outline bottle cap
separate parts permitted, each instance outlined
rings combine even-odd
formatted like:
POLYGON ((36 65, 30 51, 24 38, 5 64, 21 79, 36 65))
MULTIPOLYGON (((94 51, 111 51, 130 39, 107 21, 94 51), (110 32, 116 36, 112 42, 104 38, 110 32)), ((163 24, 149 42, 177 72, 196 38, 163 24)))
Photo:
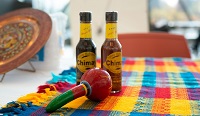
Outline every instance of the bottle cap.
POLYGON ((80 21, 91 21, 92 17, 91 16, 91 12, 89 11, 84 11, 79 13, 80 17, 80 21))
POLYGON ((112 11, 110 12, 106 12, 106 21, 117 21, 117 17, 118 13, 117 11, 112 11))

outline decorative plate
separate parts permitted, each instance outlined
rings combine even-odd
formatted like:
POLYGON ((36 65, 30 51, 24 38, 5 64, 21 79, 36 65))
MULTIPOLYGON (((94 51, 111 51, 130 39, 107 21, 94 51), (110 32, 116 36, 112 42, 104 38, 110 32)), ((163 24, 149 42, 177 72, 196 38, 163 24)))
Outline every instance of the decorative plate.
POLYGON ((44 45, 48 39, 50 35, 52 27, 52 23, 51 19, 49 15, 42 11, 30 8, 28 8, 24 9, 16 10, 0 16, 0 74, 3 74, 11 70, 16 68, 21 65, 27 61, 37 53, 44 45))

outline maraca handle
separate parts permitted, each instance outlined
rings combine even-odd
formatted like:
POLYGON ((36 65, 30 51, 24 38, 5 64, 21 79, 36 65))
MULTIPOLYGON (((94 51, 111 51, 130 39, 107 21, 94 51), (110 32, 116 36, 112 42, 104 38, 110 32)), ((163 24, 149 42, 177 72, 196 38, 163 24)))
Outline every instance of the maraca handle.
POLYGON ((79 84, 81 85, 76 86, 71 89, 67 91, 62 94, 61 94, 54 99, 47 105, 46 110, 48 112, 53 112, 60 108, 64 105, 73 100, 79 97, 84 96, 87 94, 87 89, 85 85, 83 84, 79 84))

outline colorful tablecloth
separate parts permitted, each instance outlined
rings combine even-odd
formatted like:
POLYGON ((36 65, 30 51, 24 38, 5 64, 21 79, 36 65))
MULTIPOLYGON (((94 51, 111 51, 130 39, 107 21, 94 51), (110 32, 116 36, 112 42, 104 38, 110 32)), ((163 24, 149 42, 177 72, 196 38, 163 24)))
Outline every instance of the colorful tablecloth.
MULTIPOLYGON (((123 87, 121 92, 116 94, 111 94, 104 100, 100 102, 96 102, 89 100, 85 97, 79 98, 67 104, 55 112, 50 114, 45 112, 45 107, 49 102, 52 99, 57 95, 76 85, 65 82, 59 82, 52 84, 48 84, 42 85, 38 88, 38 92, 28 94, 20 98, 14 102, 9 103, 6 108, 2 108, 0 112, 9 114, 26 115, 65 115, 78 116, 99 115, 103 116, 110 115, 140 115, 145 116, 156 115, 161 115, 165 116, 172 115, 200 115, 200 62, 194 62, 189 59, 175 58, 123 58, 123 87)), ((98 59, 98 67, 100 65, 98 59)))

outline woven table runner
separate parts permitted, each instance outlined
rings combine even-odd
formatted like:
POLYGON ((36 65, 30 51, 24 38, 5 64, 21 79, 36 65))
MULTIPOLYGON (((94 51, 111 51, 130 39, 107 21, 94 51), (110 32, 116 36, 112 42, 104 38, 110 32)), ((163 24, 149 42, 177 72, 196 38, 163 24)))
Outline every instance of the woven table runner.
MULTIPOLYGON (((17 99, 16 101, 8 103, 7 105, 0 110, 0 113, 10 115, 65 115, 78 116, 99 115, 104 116, 111 115, 143 115, 141 116, 160 115, 164 116, 173 115, 200 115, 200 62, 196 62, 189 59, 175 58, 123 58, 123 65, 122 92, 114 94, 110 94, 106 99, 100 102, 91 101, 84 96, 77 99, 67 104, 55 112, 51 113, 46 113, 45 108, 50 101, 58 95, 71 88, 75 86, 75 84, 61 81, 49 84, 49 83, 42 85, 38 87, 38 91, 34 93, 30 93, 17 99)), ((97 66, 100 67, 100 60, 97 60, 97 66)))

